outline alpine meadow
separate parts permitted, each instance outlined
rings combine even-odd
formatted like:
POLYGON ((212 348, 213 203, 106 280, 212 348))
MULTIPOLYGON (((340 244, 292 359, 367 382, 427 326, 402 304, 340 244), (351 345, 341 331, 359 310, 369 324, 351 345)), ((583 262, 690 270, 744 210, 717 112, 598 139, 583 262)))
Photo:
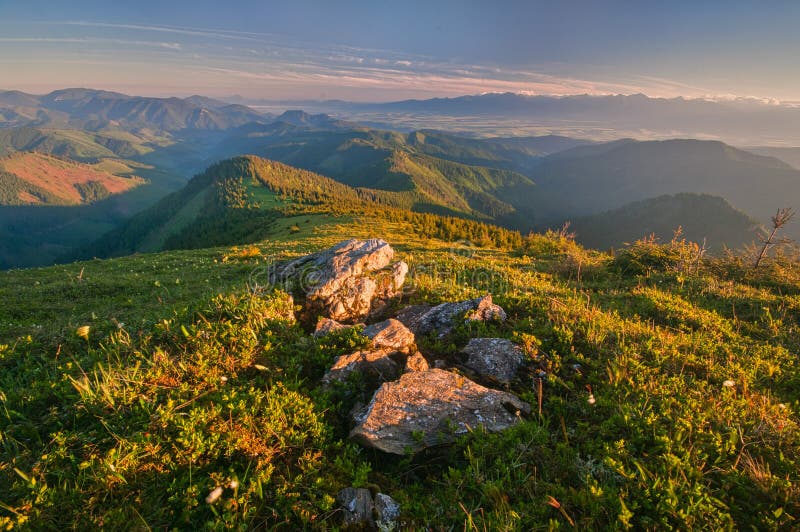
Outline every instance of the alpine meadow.
POLYGON ((130 6, 93 0, 0 4, 0 289, 0 530, 502 530, 800 530, 800 244, 800 89, 796 64, 800 4, 743 0, 673 3, 489 1, 371 2, 142 1, 130 6))

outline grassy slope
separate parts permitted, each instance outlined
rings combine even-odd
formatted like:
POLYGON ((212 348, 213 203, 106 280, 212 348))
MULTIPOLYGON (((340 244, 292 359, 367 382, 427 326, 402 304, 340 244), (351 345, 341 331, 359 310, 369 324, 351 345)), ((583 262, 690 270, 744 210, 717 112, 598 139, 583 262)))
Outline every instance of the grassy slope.
MULTIPOLYGON (((0 405, 0 519, 37 528, 71 526, 80 528, 331 527, 338 521, 332 496, 350 484, 389 492, 402 504, 404 528, 537 529, 576 526, 583 528, 792 528, 800 517, 799 343, 800 275, 797 264, 773 264, 755 275, 732 259, 705 263, 698 273, 691 269, 691 245, 639 245, 612 257, 587 251, 554 235, 533 237, 519 250, 469 248, 423 236, 413 224, 382 219, 331 218, 251 248, 170 252, 0 274, 0 405), (335 356, 360 345, 348 334, 323 342, 313 340, 303 329, 277 320, 283 304, 279 296, 249 296, 247 287, 271 260, 317 250, 349 236, 387 238, 413 267, 407 303, 453 300, 492 292, 511 317, 506 324, 462 329, 442 343, 420 340, 433 351, 446 355, 470 336, 505 336, 524 343, 545 375, 541 413, 502 435, 466 434, 457 444, 397 461, 347 442, 347 410, 365 396, 357 381, 343 389, 321 390, 318 381, 335 356), (203 500, 218 485, 225 489, 213 506, 203 500), (90 325, 88 341, 75 336, 76 327, 90 325), (598 403, 588 404, 588 384, 598 403)), ((511 388, 536 406, 536 381, 526 377, 511 388)))

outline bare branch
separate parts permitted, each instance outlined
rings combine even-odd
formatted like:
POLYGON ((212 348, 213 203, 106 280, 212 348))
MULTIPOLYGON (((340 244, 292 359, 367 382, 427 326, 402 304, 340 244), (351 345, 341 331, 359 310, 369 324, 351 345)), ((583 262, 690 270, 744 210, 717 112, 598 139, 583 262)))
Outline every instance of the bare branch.
POLYGON ((778 209, 776 213, 772 218, 772 231, 761 238, 763 245, 754 263, 754 269, 757 269, 771 248, 780 245, 784 245, 792 242, 792 240, 787 238, 776 239, 777 231, 788 224, 794 216, 796 212, 790 207, 778 209))

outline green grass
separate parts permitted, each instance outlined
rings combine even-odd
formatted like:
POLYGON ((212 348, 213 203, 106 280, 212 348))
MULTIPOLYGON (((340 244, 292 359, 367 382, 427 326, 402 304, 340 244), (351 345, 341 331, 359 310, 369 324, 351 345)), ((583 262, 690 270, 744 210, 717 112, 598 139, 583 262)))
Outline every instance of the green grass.
POLYGON ((582 529, 793 529, 800 519, 800 358, 800 270, 796 258, 780 257, 755 273, 738 256, 693 263, 687 243, 639 243, 612 256, 587 250, 556 234, 530 236, 519 249, 480 248, 421 236, 410 221, 304 214, 282 220, 275 237, 257 244, 258 251, 226 248, 168 252, 0 274, 0 472, 0 524, 25 528, 194 528, 335 528, 339 523, 333 499, 339 489, 352 485, 387 492, 403 505, 402 529, 538 530, 576 527, 582 529), (301 326, 284 319, 288 305, 283 293, 253 292, 248 281, 273 259, 300 255, 348 237, 386 237, 413 269, 405 303, 449 301, 491 293, 510 315, 506 324, 464 325, 442 341, 419 339, 430 351, 448 355, 473 336, 506 336, 527 346, 535 372, 511 384, 511 389, 533 405, 534 415, 504 434, 470 433, 453 445, 396 460, 348 442, 348 410, 369 397, 358 380, 328 391, 320 387, 320 378, 336 356, 359 348, 360 340, 350 332, 315 341, 301 326), (537 371, 543 372, 541 416, 538 412, 537 371), (216 486, 224 489, 216 503, 205 502, 216 486), (75 333, 88 324, 88 341, 75 333), (590 405, 588 385, 597 402, 590 405))

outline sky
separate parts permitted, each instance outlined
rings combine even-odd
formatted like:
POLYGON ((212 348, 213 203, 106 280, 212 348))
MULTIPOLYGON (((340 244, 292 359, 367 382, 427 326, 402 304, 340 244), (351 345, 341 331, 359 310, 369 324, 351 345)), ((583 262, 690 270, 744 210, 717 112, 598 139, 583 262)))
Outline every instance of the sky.
POLYGON ((194 0, 190 1, 0 0, 0 88, 42 93, 65 87, 91 87, 149 96, 187 96, 191 94, 273 100, 338 99, 354 101, 386 101, 499 92, 554 95, 643 93, 655 97, 751 98, 800 103, 800 1, 666 0, 435 1, 399 0, 340 1, 194 0))

